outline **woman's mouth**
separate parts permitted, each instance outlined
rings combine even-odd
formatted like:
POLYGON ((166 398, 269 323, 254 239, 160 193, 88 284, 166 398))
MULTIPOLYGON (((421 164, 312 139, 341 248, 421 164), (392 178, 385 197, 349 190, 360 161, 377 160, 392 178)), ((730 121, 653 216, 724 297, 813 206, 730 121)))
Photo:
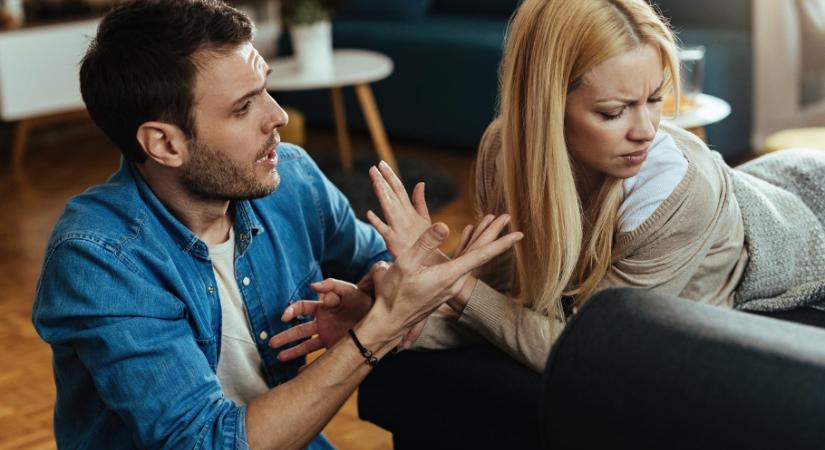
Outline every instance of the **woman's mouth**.
POLYGON ((620 156, 624 161, 630 165, 638 165, 644 162, 647 156, 647 150, 643 150, 641 151, 635 152, 623 155, 620 156))

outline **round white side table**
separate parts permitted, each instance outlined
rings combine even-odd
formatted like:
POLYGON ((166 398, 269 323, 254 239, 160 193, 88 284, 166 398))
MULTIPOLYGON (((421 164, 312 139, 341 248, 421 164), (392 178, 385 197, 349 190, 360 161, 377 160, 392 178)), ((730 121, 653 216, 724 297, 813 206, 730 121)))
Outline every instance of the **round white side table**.
POLYGON ((301 72, 297 62, 294 58, 278 58, 266 61, 272 70, 267 82, 267 90, 272 91, 295 91, 315 89, 330 89, 340 156, 343 168, 347 171, 352 171, 352 153, 350 139, 347 129, 342 88, 353 85, 379 158, 385 161, 398 173, 397 163, 390 145, 371 89, 369 84, 387 78, 394 70, 393 62, 388 56, 372 51, 352 49, 340 49, 333 52, 333 71, 329 75, 309 77, 301 72))
POLYGON ((704 127, 720 121, 729 116, 731 112, 731 106, 723 99, 706 94, 698 94, 695 98, 696 103, 695 107, 683 112, 675 117, 670 117, 662 119, 668 122, 692 132, 698 136, 703 140, 707 140, 704 127))

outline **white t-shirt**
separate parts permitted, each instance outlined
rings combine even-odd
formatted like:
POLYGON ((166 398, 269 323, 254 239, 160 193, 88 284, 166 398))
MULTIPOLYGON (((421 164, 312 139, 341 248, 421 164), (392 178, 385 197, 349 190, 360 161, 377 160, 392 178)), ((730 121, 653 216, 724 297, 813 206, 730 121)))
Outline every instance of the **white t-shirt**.
POLYGON ((618 232, 632 232, 646 221, 670 195, 685 176, 688 168, 687 160, 670 135, 659 131, 649 149, 647 158, 643 163, 638 174, 624 180, 622 192, 623 198, 618 211, 618 232))
POLYGON ((235 278, 234 252, 235 248, 234 230, 230 229, 228 242, 216 245, 208 245, 209 253, 217 283, 222 315, 221 346, 217 374, 225 396, 240 406, 269 390, 262 371, 262 361, 253 338, 244 303, 235 278))

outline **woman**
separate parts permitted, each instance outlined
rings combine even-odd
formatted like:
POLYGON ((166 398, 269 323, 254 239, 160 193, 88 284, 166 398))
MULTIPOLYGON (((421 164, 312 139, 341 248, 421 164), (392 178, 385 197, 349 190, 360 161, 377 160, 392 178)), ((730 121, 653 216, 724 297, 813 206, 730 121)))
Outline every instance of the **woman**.
MULTIPOLYGON (((480 275, 483 281, 471 279, 438 318, 433 316, 415 346, 437 349, 457 345, 469 328, 532 368, 541 371, 551 347, 571 312, 600 288, 612 287, 646 288, 704 302, 752 310, 779 310, 814 304, 825 289, 825 235, 822 228, 825 192, 817 178, 825 168, 822 155, 808 152, 781 152, 734 171, 692 134, 660 123, 662 95, 671 91, 678 97, 678 49, 667 25, 644 0, 524 0, 509 29, 502 68, 500 117, 488 128, 480 146, 476 170, 477 206, 480 212, 512 215, 511 227, 525 234, 511 255, 494 261, 480 275)), ((395 254, 404 250, 428 224, 421 185, 416 187, 411 203, 387 165, 371 172, 388 224, 368 215, 395 254)), ((468 227, 465 242, 474 242, 468 227)))

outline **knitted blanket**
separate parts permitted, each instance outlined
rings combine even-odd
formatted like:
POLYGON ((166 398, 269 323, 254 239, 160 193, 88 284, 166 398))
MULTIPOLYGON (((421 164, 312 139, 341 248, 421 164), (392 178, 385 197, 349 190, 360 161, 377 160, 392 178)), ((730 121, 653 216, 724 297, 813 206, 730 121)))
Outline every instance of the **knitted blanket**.
POLYGON ((814 150, 788 150, 767 155, 731 170, 734 191, 742 213, 746 243, 750 258, 743 277, 734 298, 734 308, 752 311, 781 311, 807 306, 825 310, 825 152, 814 150))

